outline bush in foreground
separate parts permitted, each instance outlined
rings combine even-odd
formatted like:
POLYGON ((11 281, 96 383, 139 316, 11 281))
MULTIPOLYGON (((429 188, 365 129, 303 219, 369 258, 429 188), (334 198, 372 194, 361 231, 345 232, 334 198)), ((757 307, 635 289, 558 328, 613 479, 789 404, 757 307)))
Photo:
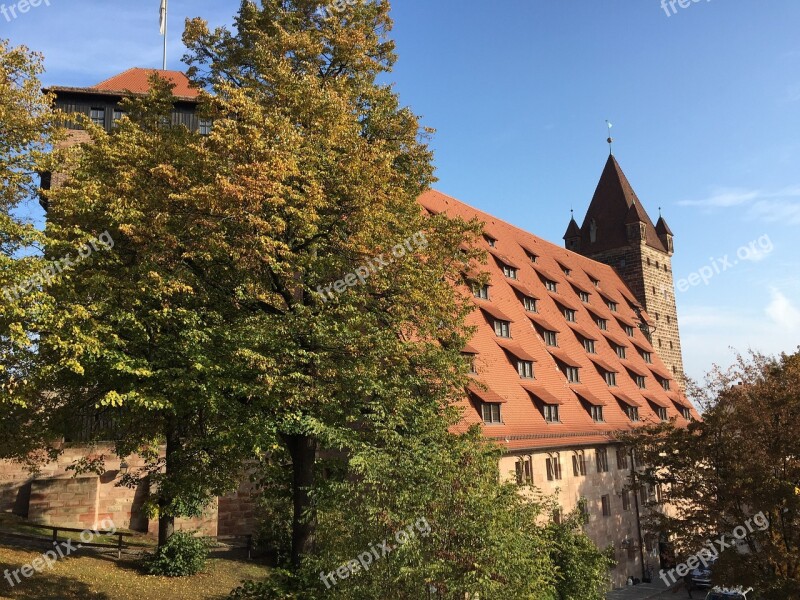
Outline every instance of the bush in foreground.
POLYGON ((145 560, 145 568, 149 574, 170 577, 180 577, 194 575, 203 570, 208 556, 209 544, 208 540, 195 536, 190 532, 175 532, 161 548, 145 560))

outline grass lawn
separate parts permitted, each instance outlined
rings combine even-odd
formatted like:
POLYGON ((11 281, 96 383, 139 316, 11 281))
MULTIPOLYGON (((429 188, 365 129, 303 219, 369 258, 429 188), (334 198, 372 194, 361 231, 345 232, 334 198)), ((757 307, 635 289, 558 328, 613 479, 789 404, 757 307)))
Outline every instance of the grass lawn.
POLYGON ((40 556, 40 552, 0 545, 0 598, 20 600, 76 600, 90 599, 113 600, 200 600, 225 598, 244 579, 263 579, 267 574, 267 568, 254 562, 216 558, 208 561, 205 573, 189 578, 168 578, 144 575, 138 570, 135 564, 124 559, 120 562, 104 555, 90 554, 78 554, 59 560, 51 571, 46 570, 27 579, 21 577, 21 583, 11 587, 3 575, 6 569, 12 571, 40 556))

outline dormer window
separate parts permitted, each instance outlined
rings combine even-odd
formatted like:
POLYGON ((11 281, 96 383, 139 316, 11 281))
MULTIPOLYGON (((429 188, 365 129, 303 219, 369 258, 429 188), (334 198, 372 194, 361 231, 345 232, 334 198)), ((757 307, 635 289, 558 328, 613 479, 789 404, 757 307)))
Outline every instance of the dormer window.
POLYGON ((596 353, 595 345, 595 341, 591 339, 586 338, 584 339, 583 340, 583 345, 587 353, 594 354, 596 353))
POLYGON ((633 338, 634 336, 634 329, 632 326, 628 325, 624 325, 624 329, 626 333, 627 336, 633 338))
POLYGON ((494 319, 494 327, 497 337, 506 338, 510 338, 510 322, 498 319, 494 319))
POLYGON ((664 422, 668 420, 668 416, 667 409, 663 407, 657 407, 656 412, 659 419, 664 422))
POLYGON ((650 364, 652 364, 652 356, 650 352, 645 351, 641 351, 640 354, 645 363, 650 364))
POLYGON ((571 276, 571 269, 570 269, 567 267, 561 266, 562 270, 566 277, 567 276, 571 276))
POLYGON ((525 310, 530 312, 537 313, 537 299, 529 296, 523 296, 523 303, 525 310))
POLYGON ((507 277, 511 279, 517 279, 517 269, 508 265, 504 264, 502 268, 503 272, 503 274, 507 277))
POLYGON ((626 414, 632 422, 639 422, 639 416, 638 407, 631 406, 627 405, 625 409, 626 414))
POLYGON ((489 246, 493 248, 496 247, 496 239, 488 235, 484 235, 484 239, 485 239, 489 246))
POLYGON ((530 361, 521 360, 517 360, 517 370, 520 377, 524 379, 534 379, 533 363, 530 361))
POLYGON ((475 298, 489 300, 489 286, 486 284, 472 283, 472 292, 475 298))
POLYGON ((542 337, 544 341, 547 346, 556 347, 558 346, 557 339, 557 332, 552 331, 548 330, 542 330, 542 337))
POLYGON ((600 330, 606 331, 608 327, 608 321, 599 317, 595 319, 595 322, 597 326, 600 330))
POLYGON ((526 251, 526 254, 531 263, 537 263, 538 261, 538 255, 535 254, 530 252, 526 251))
POLYGON ((579 295, 581 302, 585 303, 589 303, 590 299, 589 298, 589 294, 586 292, 581 291, 580 293, 579 291, 579 295))
POLYGON ((558 284, 555 282, 551 280, 545 280, 545 284, 546 288, 548 291, 556 293, 558 290, 558 284))
POLYGON ((576 311, 568 308, 565 308, 563 312, 565 319, 570 322, 575 322, 576 320, 576 311))
POLYGON ((611 371, 604 371, 604 377, 605 381, 609 387, 616 387, 617 383, 616 382, 616 373, 611 371))
POLYGON ((626 347, 617 345, 615 345, 615 350, 618 357, 618 358, 622 359, 626 359, 626 347))
POLYGON ((687 420, 692 420, 691 410, 689 408, 683 407, 681 409, 681 413, 683 417, 687 420))
POLYGON ((567 379, 571 383, 580 383, 580 368, 574 367, 567 365, 562 365, 562 371, 567 379))
POLYGON ((594 422, 604 422, 603 411, 603 407, 599 406, 591 405, 589 408, 589 413, 594 422))
POLYGON ((501 405, 493 403, 481 403, 481 412, 483 420, 485 424, 501 424, 501 405))
POLYGON ((635 381, 637 385, 640 389, 646 389, 646 377, 641 375, 636 375, 635 377, 635 381))
POLYGON ((612 301, 608 301, 606 302, 607 306, 611 312, 617 312, 618 307, 618 303, 612 301))
POLYGON ((670 391, 671 385, 671 380, 667 379, 663 379, 662 382, 662 386, 665 391, 670 391))
POLYGON ((543 412, 544 418, 547 423, 556 423, 560 422, 559 413, 559 406, 556 404, 543 404, 543 412))

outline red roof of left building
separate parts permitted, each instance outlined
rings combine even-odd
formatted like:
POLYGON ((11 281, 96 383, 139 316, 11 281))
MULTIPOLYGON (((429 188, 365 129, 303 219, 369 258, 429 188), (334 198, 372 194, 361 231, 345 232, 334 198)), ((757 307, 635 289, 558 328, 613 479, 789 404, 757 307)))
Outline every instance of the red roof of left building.
POLYGON ((150 88, 149 81, 152 73, 175 84, 173 92, 175 96, 183 98, 196 99, 200 93, 198 89, 192 86, 190 81, 186 75, 179 71, 171 71, 137 68, 132 68, 103 81, 90 88, 98 91, 141 94, 147 93, 150 88))

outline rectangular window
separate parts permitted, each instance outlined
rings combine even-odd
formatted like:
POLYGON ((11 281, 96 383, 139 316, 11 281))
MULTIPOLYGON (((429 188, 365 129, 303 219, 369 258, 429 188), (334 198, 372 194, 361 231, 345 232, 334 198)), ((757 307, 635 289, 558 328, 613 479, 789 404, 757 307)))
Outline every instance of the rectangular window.
POLYGON ((616 353, 619 359, 626 359, 626 347, 622 346, 615 346, 616 353))
POLYGON ((631 506, 629 491, 627 489, 622 491, 622 506, 624 511, 629 511, 631 506))
POLYGON ((637 386, 641 389, 646 389, 646 377, 640 375, 636 375, 635 379, 637 386))
POLYGON ((531 361, 517 360, 517 369, 519 374, 521 378, 531 379, 534 377, 533 368, 533 364, 531 361))
POLYGON ((213 123, 211 119, 200 119, 199 124, 199 131, 200 135, 206 136, 211 134, 212 126, 213 123))
POLYGON ((624 328, 627 336, 632 338, 633 336, 634 338, 634 328, 631 326, 625 325, 624 328))
POLYGON ((647 503, 648 493, 647 488, 647 484, 642 484, 642 485, 639 491, 639 496, 640 504, 644 507, 647 503))
POLYGON ((482 403, 482 415, 484 423, 489 424, 497 424, 501 423, 500 404, 496 404, 482 403))
POLYGON ((603 406, 594 406, 594 405, 590 407, 590 414, 592 418, 596 422, 604 422, 603 413, 603 406))
POLYGON ((607 330, 607 323, 608 323, 606 319, 598 318, 596 318, 595 321, 599 329, 604 331, 607 330))
POLYGON ((562 480, 562 474, 561 469, 560 458, 557 454, 556 456, 547 458, 546 461, 547 474, 547 478, 549 481, 558 480, 562 480))
POLYGON ((594 287, 599 287, 600 281, 594 278, 589 277, 594 287))
POLYGON ((510 324, 508 321, 498 320, 494 320, 494 326, 495 332, 498 337, 506 338, 510 338, 510 324))
POLYGON ((615 302, 611 301, 607 301, 607 306, 611 312, 617 312, 618 308, 618 304, 615 302))
POLYGON ((526 311, 537 313, 537 299, 527 296, 523 296, 523 304, 526 311))
POLYGON ((645 363, 650 364, 652 364, 652 357, 650 352, 641 351, 640 353, 645 363))
POLYGON ((575 322, 576 320, 576 311, 566 308, 568 309, 564 309, 564 315, 566 320, 570 322, 575 322))
POLYGON ((564 365, 563 370, 564 374, 570 383, 580 383, 580 368, 568 366, 564 365))
POLYGON ((102 127, 105 127, 105 109, 94 107, 90 109, 90 118, 93 123, 102 127))
POLYGON ((489 246, 494 248, 496 245, 496 240, 490 236, 486 235, 484 237, 487 242, 489 246))
POLYGON ((588 339, 584 339, 583 342, 584 347, 587 353, 595 354, 596 353, 595 346, 595 341, 593 340, 588 339))
POLYGON ((633 422, 638 422, 639 418, 638 407, 626 406, 625 411, 629 419, 633 422))
POLYGON ((670 391, 671 385, 670 380, 666 379, 662 380, 662 386, 665 391, 670 391))
POLYGON ((467 371, 471 374, 477 374, 476 363, 476 355, 472 354, 467 354, 465 355, 469 363, 469 371, 467 371))
POLYGON ((554 523, 560 525, 562 521, 562 516, 561 509, 557 508, 553 510, 552 518, 554 523))
POLYGON ((538 259, 538 256, 532 253, 528 252, 526 252, 527 255, 529 260, 533 263, 537 263, 538 259))
POLYGON ((658 407, 657 410, 657 414, 660 420, 665 422, 668 420, 668 416, 667 409, 662 407, 658 407))
POLYGON ((544 341, 547 346, 556 347, 558 346, 557 341, 557 333, 549 330, 543 330, 543 337, 544 341))
POLYGON ((586 476, 586 462, 584 454, 574 454, 572 458, 573 464, 573 468, 574 476, 577 477, 586 476))
POLYGON ((687 420, 692 420, 692 417, 690 409, 685 407, 680 409, 683 417, 687 420))
POLYGON ((517 279, 517 269, 514 268, 504 264, 503 269, 503 274, 507 277, 511 279, 517 279))
POLYGON ((628 466, 628 455, 626 451, 620 448, 616 449, 617 465, 618 470, 627 470, 628 466))
POLYGON ((551 292, 557 292, 558 286, 556 282, 549 280, 545 280, 545 285, 547 290, 551 292))
POLYGON ((544 417, 546 422, 551 423, 557 423, 560 421, 559 416, 559 406, 557 405, 545 404, 543 408, 544 417))
POLYGON ((123 110, 116 108, 113 111, 112 119, 115 122, 121 119, 124 115, 125 114, 123 110))
POLYGON ((616 382, 616 373, 614 372, 605 371, 604 374, 604 378, 608 386, 612 387, 616 387, 617 383, 616 382))
POLYGON ((485 284, 472 283, 472 292, 475 297, 481 299, 489 300, 489 286, 485 284))
POLYGON ((604 495, 601 497, 602 513, 604 517, 611 517, 611 510, 610 495, 604 495))
POLYGON ((571 271, 570 269, 566 267, 562 267, 562 269, 563 273, 567 276, 571 276, 571 271))
POLYGON ((520 485, 533 483, 532 457, 528 456, 519 459, 516 464, 516 471, 517 483, 520 485))
POLYGON ((597 472, 600 473, 609 472, 608 455, 607 449, 602 448, 600 449, 596 449, 596 456, 597 472))
POLYGON ((589 294, 586 292, 581 291, 579 294, 580 300, 584 303, 589 303, 589 294))

